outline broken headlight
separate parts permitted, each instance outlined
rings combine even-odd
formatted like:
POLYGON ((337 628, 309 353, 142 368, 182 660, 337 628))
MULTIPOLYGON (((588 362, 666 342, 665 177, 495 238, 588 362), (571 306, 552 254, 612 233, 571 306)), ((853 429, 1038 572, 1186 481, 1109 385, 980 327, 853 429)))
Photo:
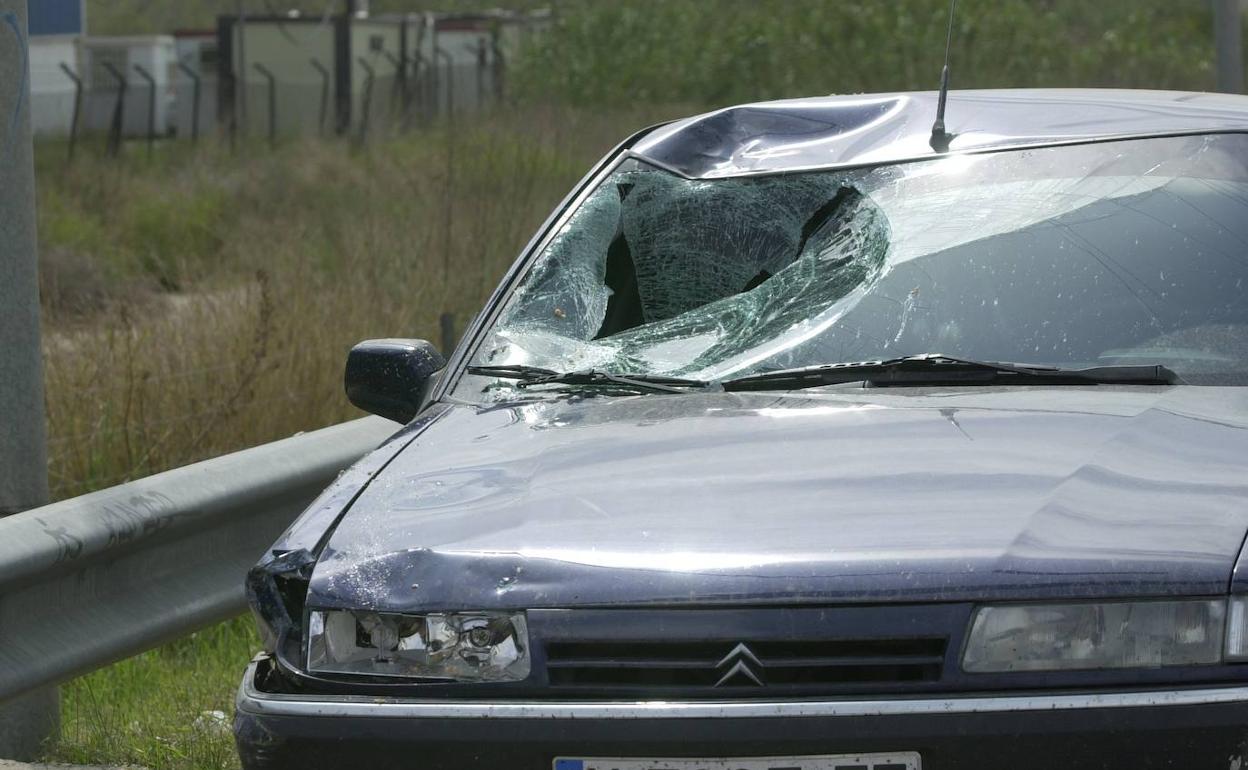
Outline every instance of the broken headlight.
POLYGON ((980 607, 976 612, 963 656, 963 669, 969 672, 997 672, 1133 668, 1217 664, 1222 661, 1226 603, 1221 600, 1148 601, 1088 603, 1053 605, 1009 605, 980 607))
POLYGON ((475 612, 405 615, 347 611, 312 611, 309 615, 307 659, 309 672, 399 677, 464 682, 505 682, 525 679, 531 671, 525 614, 521 613, 475 612))

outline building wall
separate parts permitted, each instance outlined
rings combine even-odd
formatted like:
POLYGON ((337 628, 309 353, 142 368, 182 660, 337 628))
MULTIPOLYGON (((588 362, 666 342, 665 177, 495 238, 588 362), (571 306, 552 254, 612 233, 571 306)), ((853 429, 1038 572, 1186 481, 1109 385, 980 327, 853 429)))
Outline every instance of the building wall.
POLYGON ((239 130, 254 135, 266 135, 268 131, 269 81, 255 66, 260 63, 274 74, 276 83, 276 125, 278 134, 317 133, 321 113, 324 81, 311 60, 316 59, 331 73, 325 108, 325 131, 332 131, 334 123, 335 84, 333 76, 335 61, 333 24, 310 21, 284 22, 257 21, 234 26, 234 40, 232 48, 233 69, 247 104, 239 114, 239 130))
MULTIPOLYGON (((175 48, 177 60, 185 65, 200 77, 200 87, 198 109, 198 132, 200 136, 208 135, 216 129, 218 98, 217 40, 214 32, 201 35, 176 37, 175 48)), ((175 98, 175 110, 173 118, 175 136, 184 138, 192 136, 192 121, 196 114, 193 103, 195 95, 194 80, 179 68, 173 75, 175 98)))
POLYGON ((73 115, 75 92, 73 81, 61 70, 60 64, 64 63, 76 72, 79 68, 77 43, 75 37, 31 37, 29 46, 32 131, 39 136, 51 136, 68 135, 73 115))
POLYGON ((359 127, 362 119, 365 100, 365 88, 368 78, 366 69, 360 62, 361 58, 375 71, 372 93, 369 99, 369 127, 378 127, 388 123, 397 116, 398 102, 401 97, 397 90, 399 79, 396 62, 400 62, 402 57, 402 33, 400 23, 388 21, 356 20, 351 25, 352 118, 354 126, 359 127))
POLYGON ((110 128, 119 93, 117 81, 102 64, 106 61, 112 63, 127 81, 124 108, 123 135, 134 138, 147 136, 151 109, 151 87, 135 68, 138 64, 152 75, 156 83, 154 124, 156 135, 161 136, 171 133, 174 101, 175 48, 173 38, 167 35, 128 38, 87 38, 83 40, 83 69, 88 90, 84 105, 83 127, 91 131, 106 131, 110 128))
POLYGON ((438 57, 438 73, 441 110, 452 109, 456 111, 474 111, 489 103, 493 87, 493 73, 490 63, 493 57, 491 47, 492 35, 487 28, 475 29, 439 29, 433 39, 433 44, 446 55, 438 57))

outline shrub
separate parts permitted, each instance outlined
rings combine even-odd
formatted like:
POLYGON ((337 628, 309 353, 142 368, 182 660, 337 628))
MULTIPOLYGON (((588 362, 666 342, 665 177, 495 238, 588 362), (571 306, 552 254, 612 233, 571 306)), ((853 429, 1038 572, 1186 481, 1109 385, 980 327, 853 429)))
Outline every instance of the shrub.
MULTIPOLYGON (((934 89, 938 84, 945 39, 949 0, 706 0, 656 3, 649 0, 561 3, 559 19, 547 33, 534 39, 515 78, 524 96, 597 105, 679 102, 717 105, 756 100, 821 94, 934 89)), ((963 0, 958 9, 952 57, 954 87, 1109 86, 1207 90, 1213 86, 1212 14, 1209 3, 1156 0, 963 0)))

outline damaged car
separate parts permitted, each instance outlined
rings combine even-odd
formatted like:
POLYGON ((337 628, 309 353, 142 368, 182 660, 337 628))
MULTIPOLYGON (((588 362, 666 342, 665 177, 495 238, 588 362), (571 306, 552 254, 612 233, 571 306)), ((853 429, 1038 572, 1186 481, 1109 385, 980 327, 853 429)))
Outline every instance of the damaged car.
POLYGON ((935 92, 788 100, 729 108, 640 131, 600 161, 539 230, 448 359, 423 340, 383 339, 360 343, 347 359, 346 388, 352 403, 404 426, 328 488, 249 572, 246 588, 265 643, 240 685, 234 727, 243 767, 570 770, 942 770, 946 768, 1240 768, 1248 754, 1248 209, 1248 97, 1161 92, 1032 90, 951 92, 946 143, 930 140, 935 92))

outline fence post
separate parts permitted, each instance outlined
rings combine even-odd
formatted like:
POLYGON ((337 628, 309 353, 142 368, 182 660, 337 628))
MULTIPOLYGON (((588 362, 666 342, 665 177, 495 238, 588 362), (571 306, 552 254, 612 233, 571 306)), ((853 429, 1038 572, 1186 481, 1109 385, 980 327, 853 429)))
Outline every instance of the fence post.
POLYGON ((415 35, 415 42, 412 48, 411 55, 413 71, 410 86, 417 109, 417 119, 423 118, 427 111, 426 87, 422 77, 422 65, 427 65, 423 54, 428 20, 427 16, 422 14, 419 17, 415 35))
POLYGON ((435 58, 442 58, 445 64, 446 74, 446 106, 448 119, 453 118, 454 108, 454 64, 453 59, 450 53, 439 47, 435 47, 435 58))
POLYGON ((413 58, 413 74, 412 79, 418 105, 418 119, 422 120, 429 115, 429 88, 430 66, 428 61, 419 51, 415 51, 413 58))
POLYGON ((324 135, 325 123, 327 116, 328 105, 330 89, 330 72, 317 58, 310 58, 311 65, 318 71, 322 79, 320 102, 318 117, 318 135, 324 135))
POLYGON ((492 55, 492 83, 494 102, 501 103, 504 97, 505 68, 506 64, 497 29, 495 29, 492 34, 490 46, 492 55))
POLYGON ((246 40, 247 14, 244 0, 238 0, 236 28, 237 32, 237 69, 235 70, 236 94, 237 101, 234 113, 241 124, 242 132, 245 137, 248 133, 248 89, 246 40))
POLYGON ((438 73, 439 69, 436 52, 424 59, 425 67, 426 105, 426 112, 430 119, 437 118, 441 108, 441 100, 440 93, 441 89, 440 78, 438 73))
MULTIPOLYGON (((48 496, 36 252, 33 156, 30 122, 26 0, 0 0, 0 99, 6 107, 5 120, 0 121, 0 229, 0 347, 6 354, 0 357, 0 414, 5 415, 5 440, 0 441, 0 516, 45 504, 48 496)), ((59 689, 48 686, 0 704, 0 757, 27 760, 36 758, 44 741, 55 736, 59 729, 59 689)))
POLYGON ((479 38, 475 52, 477 57, 476 84, 476 109, 482 110, 485 104, 485 77, 488 64, 488 53, 487 44, 484 38, 479 38))
POLYGON ((201 90, 201 77, 195 70, 183 62, 179 61, 177 67, 192 80, 191 131, 191 139, 193 144, 197 143, 199 132, 199 125, 201 90))
POLYGON ((70 131, 68 143, 68 158, 72 161, 78 134, 83 90, 83 81, 66 63, 60 62, 60 68, 73 82, 75 86, 75 98, 71 121, 70 131))
POLYGON ((275 147, 277 140, 277 117, 276 94, 276 76, 263 63, 257 62, 253 66, 268 81, 268 135, 270 147, 275 147))
MULTIPOLYGON (((406 112, 405 95, 405 70, 404 63, 393 52, 383 49, 382 54, 395 69, 394 81, 390 90, 390 102, 388 110, 392 115, 396 102, 399 106, 400 116, 405 116, 406 112)), ((391 122, 394 118, 388 117, 391 122)))
POLYGON ((109 154, 115 157, 120 154, 124 122, 125 102, 127 90, 127 82, 125 76, 111 62, 103 61, 102 65, 114 78, 118 84, 118 94, 111 123, 107 147, 109 154))
POLYGON ((371 102, 375 73, 374 69, 364 57, 359 57, 357 61, 365 71, 366 75, 364 86, 364 92, 362 97, 359 136, 359 141, 362 145, 367 137, 371 107, 371 102))
POLYGON ((1241 8, 1240 0, 1214 0, 1214 13, 1217 68, 1217 91, 1242 94, 1244 82, 1242 44, 1241 8))
POLYGON ((155 137, 155 120, 157 87, 156 80, 145 68, 138 64, 133 64, 134 68, 149 85, 148 115, 147 126, 147 152, 149 159, 152 155, 155 137))

